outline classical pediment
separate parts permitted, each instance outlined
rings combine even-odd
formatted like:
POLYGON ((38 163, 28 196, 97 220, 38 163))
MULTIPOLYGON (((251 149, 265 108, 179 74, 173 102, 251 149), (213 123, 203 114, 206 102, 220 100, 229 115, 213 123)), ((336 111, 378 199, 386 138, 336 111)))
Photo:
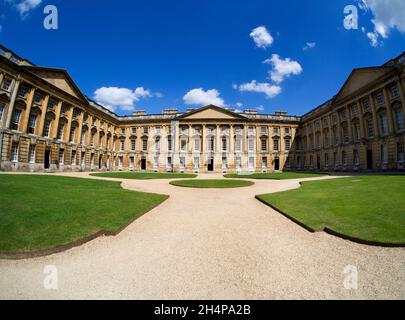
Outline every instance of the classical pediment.
POLYGON ((185 120, 193 120, 197 119, 201 120, 208 119, 212 119, 221 120, 219 119, 231 120, 246 119, 245 117, 232 111, 221 108, 213 105, 211 105, 186 113, 179 117, 178 119, 185 120))
POLYGON ((84 100, 82 99, 86 99, 72 79, 66 71, 62 69, 45 68, 39 67, 26 67, 25 69, 29 70, 32 73, 38 77, 44 80, 58 88, 79 99, 84 100))
POLYGON ((393 69, 389 67, 375 67, 373 68, 367 68, 357 69, 353 70, 345 83, 339 92, 336 96, 334 100, 337 101, 343 99, 348 96, 354 93, 358 90, 364 87, 378 79, 382 77, 393 69))

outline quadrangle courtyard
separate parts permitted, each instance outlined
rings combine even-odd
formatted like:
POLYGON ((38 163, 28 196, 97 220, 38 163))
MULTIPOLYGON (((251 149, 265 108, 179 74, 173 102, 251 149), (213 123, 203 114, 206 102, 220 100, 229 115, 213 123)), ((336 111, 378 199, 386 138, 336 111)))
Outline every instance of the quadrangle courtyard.
MULTIPOLYGON (((368 179, 381 179, 380 190, 384 194, 383 180, 390 176, 356 176, 347 178, 340 176, 322 176, 284 180, 262 179, 245 179, 252 184, 238 188, 194 188, 180 187, 170 184, 171 179, 129 179, 97 177, 84 173, 58 173, 63 179, 78 178, 84 189, 93 183, 111 183, 113 192, 133 192, 134 203, 119 200, 113 211, 100 199, 83 194, 93 208, 100 207, 119 220, 114 214, 125 206, 134 214, 137 209, 137 192, 156 196, 156 205, 146 203, 152 210, 146 213, 141 210, 139 216, 126 217, 129 224, 125 229, 126 221, 118 221, 111 229, 124 229, 115 236, 102 236, 65 251, 28 259, 12 260, 0 259, 0 299, 13 299, 378 299, 405 299, 405 249, 401 247, 385 247, 360 244, 322 232, 312 233, 274 209, 259 201, 254 197, 262 195, 272 204, 285 211, 294 204, 294 195, 290 203, 281 197, 285 194, 304 191, 316 183, 332 183, 337 191, 338 185, 347 179, 361 183, 368 179), (58 274, 58 290, 44 289, 44 269, 48 266, 55 266, 58 274), (345 289, 347 266, 354 266, 358 273, 358 289, 345 289), (276 202, 271 203, 273 192, 276 202)), ((379 197, 370 198, 368 211, 371 218, 378 220, 373 214, 382 214, 387 222, 387 227, 396 226, 395 234, 374 230, 372 223, 366 225, 375 240, 382 239, 395 244, 403 243, 404 216, 401 198, 392 194, 393 204, 385 211, 378 206, 379 197)), ((317 220, 307 210, 308 205, 302 201, 302 208, 294 213, 294 218, 318 229, 341 221, 330 216, 324 221, 317 220)), ((221 174, 199 174, 195 181, 220 180, 225 180, 221 174)), ((400 196, 404 176, 392 176, 401 184, 397 185, 400 196)), ((0 176, 20 177, 46 177, 42 174, 28 176, 16 174, 0 176)), ((65 221, 66 229, 73 234, 75 225, 65 221)), ((1 239, 1 252, 6 251, 7 240, 1 239)), ((36 248, 50 239, 45 236, 40 239, 36 248)), ((320 198, 313 197, 317 205, 322 205, 320 198)), ((103 225, 89 232, 109 227, 103 225)), ((95 221, 99 222, 99 215, 94 213, 95 221)), ((57 178, 52 174, 47 174, 46 178, 57 178)), ((363 238, 368 231, 361 230, 363 238)), ((89 215, 85 221, 92 223, 89 215)), ((46 230, 46 234, 52 234, 52 230, 46 230)), ((295 196, 302 200, 303 194, 295 196)), ((16 241, 14 249, 19 248, 16 241)))

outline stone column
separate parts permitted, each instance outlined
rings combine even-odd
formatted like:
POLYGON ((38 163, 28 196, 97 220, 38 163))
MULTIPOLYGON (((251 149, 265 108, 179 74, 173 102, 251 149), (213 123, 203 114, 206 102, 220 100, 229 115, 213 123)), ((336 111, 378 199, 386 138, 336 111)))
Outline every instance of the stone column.
POLYGON ((360 139, 366 138, 366 134, 364 126, 364 120, 363 113, 362 102, 361 100, 357 100, 358 109, 359 115, 360 128, 360 132, 361 136, 360 139))
POLYGON ((354 140, 353 133, 352 123, 351 110, 350 111, 348 105, 346 108, 347 120, 348 130, 349 140, 349 144, 352 144, 354 140))
POLYGON ((52 125, 51 127, 50 134, 50 138, 54 138, 57 136, 57 132, 59 124, 61 111, 62 104, 62 100, 59 100, 56 107, 55 108, 55 120, 52 125))
POLYGON ((2 86, 3 81, 4 77, 4 73, 2 72, 0 72, 0 86, 2 86))
POLYGON ((83 110, 80 114, 80 116, 78 118, 78 128, 76 130, 76 134, 74 143, 80 144, 83 127, 83 124, 84 112, 83 110))
POLYGON ((202 127, 202 131, 201 148, 201 152, 204 153, 208 150, 205 149, 207 149, 206 144, 207 146, 206 137, 207 133, 207 129, 206 124, 203 124, 202 127))
POLYGON ((402 82, 400 78, 397 83, 399 92, 401 98, 403 114, 405 114, 405 81, 403 78, 402 82))
POLYGON ((369 97, 371 105, 373 118, 374 136, 374 138, 378 138, 380 135, 378 123, 377 112, 377 110, 375 102, 373 95, 370 95, 369 97))
POLYGON ((27 105, 26 110, 25 110, 21 119, 21 123, 20 128, 22 132, 27 133, 31 110, 33 102, 35 91, 34 87, 33 89, 32 87, 27 97, 27 105))
POLYGON ((387 115, 388 127, 388 131, 390 135, 394 134, 395 130, 395 126, 394 126, 392 110, 390 102, 390 98, 388 94, 387 89, 385 86, 383 89, 383 93, 387 111, 387 115))
MULTIPOLYGON (((188 152, 191 156, 192 155, 194 147, 193 146, 194 143, 193 138, 193 128, 191 124, 188 127, 189 132, 188 133, 188 152)), ((186 166, 187 168, 187 163, 186 166)))
POLYGON ((48 95, 46 95, 43 99, 41 107, 41 113, 38 125, 39 135, 42 136, 43 136, 44 132, 44 126, 46 118, 47 111, 47 107, 49 100, 50 96, 48 95))
POLYGON ((235 152, 235 145, 234 136, 235 136, 234 129, 234 125, 230 125, 229 131, 230 129, 229 138, 229 154, 234 154, 235 152))
POLYGON ((215 144, 214 152, 219 153, 221 153, 222 149, 221 142, 221 129, 220 125, 217 125, 216 127, 215 144))
POLYGON ((14 80, 13 89, 11 94, 11 98, 6 111, 5 113, 7 116, 3 118, 6 118, 6 123, 2 125, 4 126, 2 127, 10 128, 15 104, 19 88, 21 81, 18 75, 18 78, 14 80))
MULTIPOLYGON (((68 121, 67 121, 65 130, 66 134, 66 138, 65 140, 70 143, 70 134, 72 122, 74 106, 71 106, 67 112, 66 117, 68 121)), ((74 138, 76 138, 75 136, 74 138)))

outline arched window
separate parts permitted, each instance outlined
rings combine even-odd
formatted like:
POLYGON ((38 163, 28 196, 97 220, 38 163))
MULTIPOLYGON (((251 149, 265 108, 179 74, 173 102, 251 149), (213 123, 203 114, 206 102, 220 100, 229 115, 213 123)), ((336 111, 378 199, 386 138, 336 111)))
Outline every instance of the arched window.
POLYGON ((52 120, 51 118, 46 118, 44 126, 43 135, 45 137, 49 138, 50 136, 50 131, 52 120))
POLYGON ((65 122, 61 122, 58 124, 57 135, 57 139, 59 140, 63 140, 64 138, 65 122))
POLYGON ((14 130, 18 130, 19 128, 20 121, 22 110, 20 109, 15 109, 13 113, 13 115, 11 125, 11 129, 14 130))
POLYGON ((75 138, 76 126, 74 126, 72 125, 70 130, 69 139, 70 142, 73 143, 75 142, 75 138))
POLYGON ((29 120, 28 127, 28 133, 33 134, 35 134, 36 125, 37 121, 37 114, 35 114, 31 113, 29 120))

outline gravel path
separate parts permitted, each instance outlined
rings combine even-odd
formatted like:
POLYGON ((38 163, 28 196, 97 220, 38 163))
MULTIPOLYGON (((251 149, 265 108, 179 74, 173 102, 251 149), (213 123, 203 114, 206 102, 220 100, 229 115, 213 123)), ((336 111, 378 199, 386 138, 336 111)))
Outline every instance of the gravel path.
MULTIPOLYGON (((405 248, 380 248, 357 244, 322 233, 311 234, 265 205, 254 199, 254 195, 285 190, 299 187, 298 180, 279 181, 259 180, 251 187, 224 190, 179 188, 168 184, 168 180, 153 180, 147 181, 123 180, 123 188, 170 194, 170 199, 133 223, 117 237, 103 237, 65 252, 46 257, 16 261, 0 260, 0 299, 222 299, 359 299, 394 298, 405 299, 405 248), (44 268, 47 264, 58 267, 58 290, 44 290, 44 268), (350 290, 344 288, 344 268, 349 265, 357 266, 358 272, 358 289, 350 290)), ((67 174, 67 176, 89 177, 84 173, 67 174)), ((200 175, 199 178, 219 178, 219 175, 200 175)))

